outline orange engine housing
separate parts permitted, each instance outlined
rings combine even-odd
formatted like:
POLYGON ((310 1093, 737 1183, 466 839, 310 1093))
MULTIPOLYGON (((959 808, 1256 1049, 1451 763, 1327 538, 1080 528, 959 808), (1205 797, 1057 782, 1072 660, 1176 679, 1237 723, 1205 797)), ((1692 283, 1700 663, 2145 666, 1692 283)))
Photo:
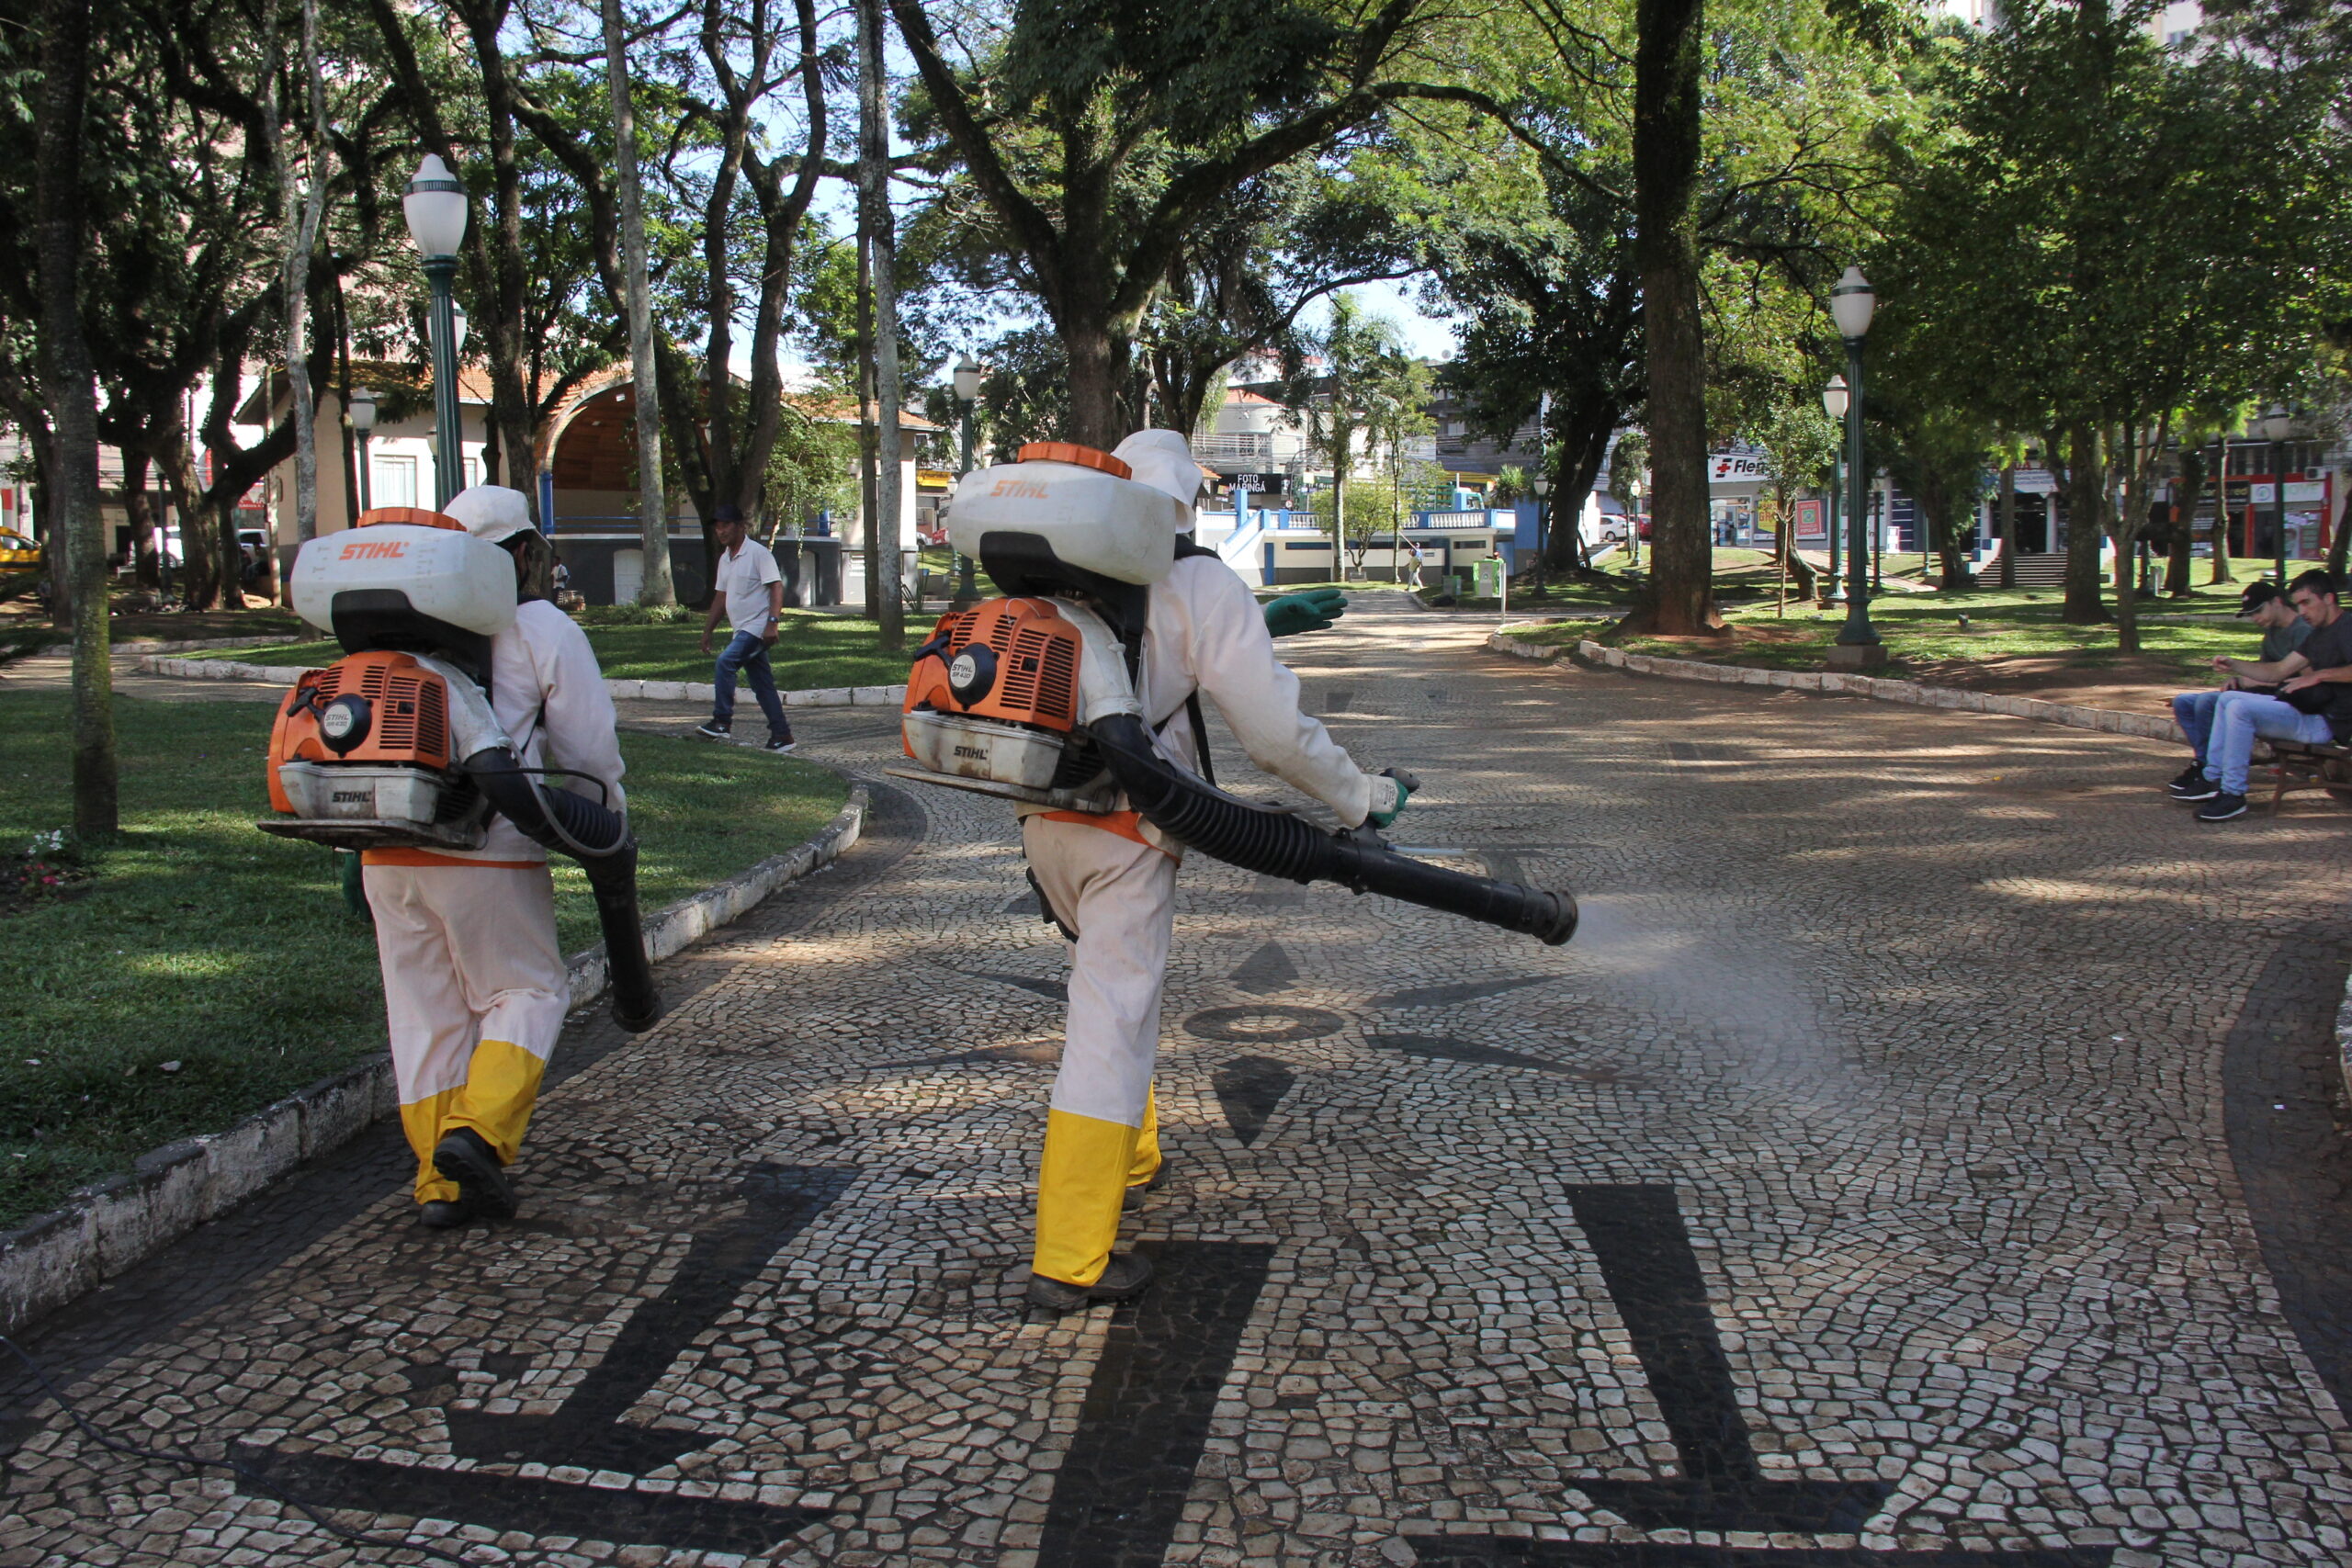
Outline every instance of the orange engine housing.
POLYGON ((326 669, 305 671, 276 718, 269 749, 267 780, 272 808, 285 814, 296 809, 281 786, 277 770, 282 763, 297 760, 326 764, 405 765, 437 770, 449 768, 448 696, 444 678, 401 651, 371 651, 349 655, 326 669), (366 736, 339 754, 319 731, 319 716, 326 705, 348 694, 366 699, 371 720, 366 736))
POLYGON ((1052 601, 1041 598, 996 599, 940 619, 930 640, 916 652, 901 712, 920 709, 1001 720, 1069 734, 1078 723, 1078 674, 1083 644, 1080 629, 1061 615, 1052 601), (986 685, 968 700, 957 696, 950 675, 957 659, 968 651, 992 667, 986 685))

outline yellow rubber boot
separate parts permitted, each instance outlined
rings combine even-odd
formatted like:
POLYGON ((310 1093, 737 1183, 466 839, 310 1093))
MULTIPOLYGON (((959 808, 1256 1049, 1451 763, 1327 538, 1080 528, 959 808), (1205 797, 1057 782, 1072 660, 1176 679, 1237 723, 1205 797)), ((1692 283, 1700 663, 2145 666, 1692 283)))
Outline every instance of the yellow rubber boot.
POLYGON ((1158 1175, 1162 1165, 1156 1112, 1156 1087, 1148 1089, 1147 1100, 1133 1157, 1129 1165, 1126 1184, 1131 1188, 1149 1185, 1158 1175))
POLYGON ((471 1129, 492 1146, 501 1165, 511 1165, 517 1156, 533 1111, 545 1064, 540 1058, 508 1042, 484 1038, 469 1058, 467 1081, 444 1116, 442 1134, 458 1126, 471 1129))
POLYGON ((1076 1286, 1091 1286, 1102 1275, 1116 1238, 1126 1177, 1135 1160, 1138 1129, 1120 1123, 1050 1110, 1040 1175, 1033 1272, 1047 1279, 1076 1286))
POLYGON ((443 1134, 451 1106, 465 1091, 459 1087, 401 1107, 401 1117, 405 1135, 418 1159, 418 1174, 413 1187, 417 1203, 455 1201, 459 1195, 458 1184, 439 1174, 433 1162, 434 1152, 443 1134))

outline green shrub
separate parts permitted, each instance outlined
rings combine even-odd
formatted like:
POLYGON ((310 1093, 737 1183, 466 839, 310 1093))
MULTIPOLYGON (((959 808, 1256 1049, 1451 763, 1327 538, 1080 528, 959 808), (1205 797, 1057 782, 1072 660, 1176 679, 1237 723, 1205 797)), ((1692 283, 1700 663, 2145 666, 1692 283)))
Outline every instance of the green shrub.
POLYGON ((588 606, 575 613, 575 619, 586 626, 667 625, 695 622, 704 613, 681 604, 660 606, 628 604, 588 606))

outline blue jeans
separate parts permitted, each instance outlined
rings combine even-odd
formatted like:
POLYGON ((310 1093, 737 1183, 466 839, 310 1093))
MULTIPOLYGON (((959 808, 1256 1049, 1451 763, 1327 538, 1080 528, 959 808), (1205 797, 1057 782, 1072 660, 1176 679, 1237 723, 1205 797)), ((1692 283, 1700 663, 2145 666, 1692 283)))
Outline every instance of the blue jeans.
POLYGON ((2210 739, 2215 711, 2223 694, 2219 689, 2179 694, 2171 700, 2175 719, 2193 748, 2195 763, 2201 769, 2206 762, 2210 739))
POLYGON ((2257 738, 2317 743, 2332 740, 2332 729, 2324 716, 2304 714, 2279 698, 2252 693, 2233 692, 2220 694, 2212 722, 2204 772, 2209 779, 2217 779, 2223 793, 2245 795, 2253 745, 2257 738))
POLYGON ((740 670, 746 676, 768 725, 772 739, 791 739, 791 731, 773 675, 765 642, 754 633, 737 631, 716 662, 713 720, 722 726, 730 725, 736 704, 737 674, 740 670))

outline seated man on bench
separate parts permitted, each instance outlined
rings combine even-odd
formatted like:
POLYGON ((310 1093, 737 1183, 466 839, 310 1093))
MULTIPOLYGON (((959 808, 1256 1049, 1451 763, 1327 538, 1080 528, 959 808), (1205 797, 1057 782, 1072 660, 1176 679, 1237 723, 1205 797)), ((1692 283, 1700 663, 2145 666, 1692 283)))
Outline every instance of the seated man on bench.
MULTIPOLYGON (((2215 792, 2204 776, 2214 714, 2221 697, 2228 692, 2250 689, 2243 677, 2226 674, 2219 689, 2178 694, 2171 702, 2175 719, 2193 748, 2193 761, 2167 786, 2177 799, 2209 800, 2215 792)), ((2273 664, 2301 647, 2313 628, 2298 615, 2279 585, 2266 578, 2250 582, 2242 592, 2239 618, 2251 618, 2262 633, 2258 661, 2273 664)), ((2225 662, 2216 659, 2217 669, 2225 662)))
POLYGON ((2203 802, 2196 815, 2200 821, 2225 821, 2246 812, 2245 791, 2254 742, 2257 738, 2322 745, 2352 737, 2352 618, 2342 614, 2333 576, 2316 568, 2297 577, 2290 588, 2289 604, 2312 629, 2301 647, 2278 659, 2256 661, 2217 658, 2213 664, 2243 687, 2277 687, 2276 694, 2247 689, 2219 692, 2201 753, 2202 765, 2193 779, 2186 773, 2170 786, 2176 799, 2203 802))

